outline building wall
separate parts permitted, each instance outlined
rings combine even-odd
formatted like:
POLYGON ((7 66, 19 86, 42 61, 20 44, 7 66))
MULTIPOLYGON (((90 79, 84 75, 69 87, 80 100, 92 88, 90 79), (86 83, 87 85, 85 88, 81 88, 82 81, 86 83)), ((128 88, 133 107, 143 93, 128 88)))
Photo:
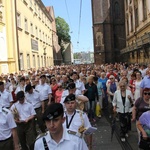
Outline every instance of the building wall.
POLYGON ((125 14, 126 20, 125 18, 126 24, 126 39, 127 39, 126 43, 127 47, 126 48, 121 50, 122 55, 126 55, 125 60, 131 63, 141 63, 145 64, 150 63, 150 40, 150 1, 148 0, 135 0, 129 1, 131 0, 126 0, 125 3, 125 14))
POLYGON ((53 48, 52 41, 52 19, 50 15, 47 11, 41 0, 17 0, 17 16, 18 36, 19 45, 20 65, 20 69, 24 69, 35 68, 46 66, 52 66, 53 64, 53 51, 52 46, 53 48))
POLYGON ((92 0, 93 27, 94 47, 94 59, 96 64, 106 63, 120 61, 120 51, 124 46, 125 48, 125 29, 124 10, 124 0, 92 0), (116 4, 117 2, 117 6, 116 8, 116 4))
POLYGON ((16 32, 15 15, 15 1, 9 1, 1 0, 0 3, 0 12, 1 16, 0 23, 0 73, 4 73, 5 74, 9 72, 14 72, 19 69, 18 68, 17 55, 16 32))
POLYGON ((54 65, 53 60, 53 53, 52 30, 52 20, 53 20, 51 16, 48 12, 41 0, 0 0, 0 55, 0 73, 5 73, 16 72, 23 69, 36 68, 46 66, 50 66, 54 65))

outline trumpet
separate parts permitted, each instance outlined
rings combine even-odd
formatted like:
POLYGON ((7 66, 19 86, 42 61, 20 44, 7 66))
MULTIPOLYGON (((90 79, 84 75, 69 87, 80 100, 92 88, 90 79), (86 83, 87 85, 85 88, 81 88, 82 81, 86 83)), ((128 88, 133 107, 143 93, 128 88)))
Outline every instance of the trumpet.
POLYGON ((20 116, 19 117, 19 113, 16 107, 12 110, 12 113, 14 117, 15 120, 19 120, 20 116))

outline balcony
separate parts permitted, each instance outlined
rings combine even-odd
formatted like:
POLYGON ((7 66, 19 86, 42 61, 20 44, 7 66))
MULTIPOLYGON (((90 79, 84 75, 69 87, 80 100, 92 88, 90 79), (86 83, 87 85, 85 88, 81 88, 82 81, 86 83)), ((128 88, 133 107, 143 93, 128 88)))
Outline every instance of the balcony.
POLYGON ((122 54, 137 50, 138 49, 142 47, 150 44, 150 31, 149 33, 145 33, 144 35, 137 39, 136 38, 136 42, 129 46, 121 50, 120 53, 122 54))

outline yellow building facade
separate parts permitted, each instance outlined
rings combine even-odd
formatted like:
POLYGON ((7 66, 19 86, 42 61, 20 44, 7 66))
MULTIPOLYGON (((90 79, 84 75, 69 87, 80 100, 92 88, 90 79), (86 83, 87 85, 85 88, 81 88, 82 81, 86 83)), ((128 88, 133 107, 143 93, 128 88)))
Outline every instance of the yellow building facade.
POLYGON ((0 42, 4 45, 0 46, 0 51, 4 56, 0 56, 0 72, 3 73, 11 72, 15 72, 19 70, 26 70, 32 68, 37 68, 44 67, 53 66, 53 53, 52 30, 52 23, 53 19, 47 11, 44 5, 41 0, 11 0, 5 1, 7 0, 1 0, 0 19, 0 33, 0 42), (2 40, 1 36, 2 36, 4 40, 2 40))
POLYGON ((150 0, 125 0, 125 13, 126 31, 126 48, 121 50, 121 54, 127 59, 125 61, 132 63, 135 63, 146 64, 150 63, 150 0))

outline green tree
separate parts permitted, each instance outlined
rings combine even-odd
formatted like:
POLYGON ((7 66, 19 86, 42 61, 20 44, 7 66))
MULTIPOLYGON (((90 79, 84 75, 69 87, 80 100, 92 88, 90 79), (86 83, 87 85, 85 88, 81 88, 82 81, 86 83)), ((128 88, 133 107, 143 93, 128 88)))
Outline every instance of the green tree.
POLYGON ((69 34, 70 30, 69 26, 66 21, 62 18, 60 17, 58 17, 54 20, 56 20, 56 27, 58 38, 58 42, 61 48, 61 52, 63 60, 64 61, 63 53, 64 51, 64 44, 69 43, 71 40, 71 38, 69 34))

